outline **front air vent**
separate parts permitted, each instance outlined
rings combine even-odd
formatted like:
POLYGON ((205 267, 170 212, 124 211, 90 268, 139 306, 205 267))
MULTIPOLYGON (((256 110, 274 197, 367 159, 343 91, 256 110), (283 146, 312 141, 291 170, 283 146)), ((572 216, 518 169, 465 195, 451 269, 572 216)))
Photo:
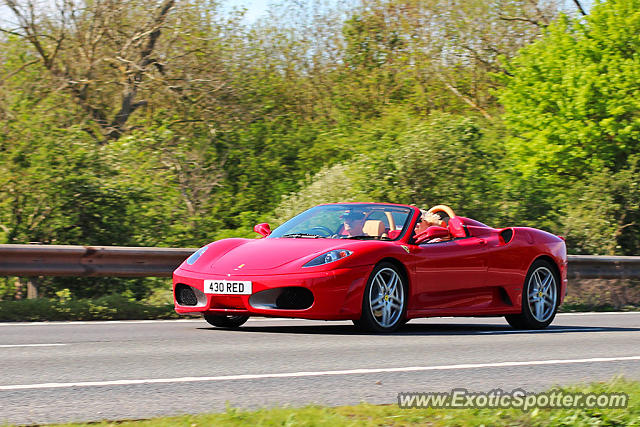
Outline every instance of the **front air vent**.
POLYGON ((193 306, 197 305, 197 298, 194 292, 192 287, 182 284, 177 284, 175 290, 175 294, 176 300, 180 305, 187 306, 193 306))
POLYGON ((265 290, 252 295, 249 300, 250 305, 256 308, 261 309, 299 310, 303 310, 311 307, 314 301, 313 293, 309 289, 302 287, 284 287, 265 290))
POLYGON ((276 300, 276 307, 279 309, 305 309, 311 306, 314 300, 313 295, 310 290, 300 287, 291 287, 285 289, 278 297, 276 300))
POLYGON ((177 284, 175 288, 175 298, 178 304, 184 306, 189 306, 206 305, 206 298, 205 294, 201 291, 190 286, 183 284, 177 284))

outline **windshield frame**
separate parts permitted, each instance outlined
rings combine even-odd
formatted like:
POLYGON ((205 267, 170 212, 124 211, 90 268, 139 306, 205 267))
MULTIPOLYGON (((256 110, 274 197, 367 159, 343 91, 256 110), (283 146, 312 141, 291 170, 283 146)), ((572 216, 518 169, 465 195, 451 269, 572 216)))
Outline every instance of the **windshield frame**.
MULTIPOLYGON (((343 210, 352 210, 356 209, 361 210, 377 210, 385 212, 393 211, 407 215, 402 228, 397 237, 392 239, 387 237, 386 238, 367 236, 355 236, 354 240, 358 237, 363 237, 357 240, 376 241, 397 241, 403 239, 407 233, 415 219, 416 208, 412 206, 399 204, 375 203, 337 203, 333 204, 325 204, 317 205, 298 214, 274 229, 266 238, 284 238, 288 234, 299 234, 291 231, 294 227, 311 217, 315 211, 329 208, 329 209, 338 211, 343 210)), ((319 236, 319 238, 333 238, 328 236, 319 236)))

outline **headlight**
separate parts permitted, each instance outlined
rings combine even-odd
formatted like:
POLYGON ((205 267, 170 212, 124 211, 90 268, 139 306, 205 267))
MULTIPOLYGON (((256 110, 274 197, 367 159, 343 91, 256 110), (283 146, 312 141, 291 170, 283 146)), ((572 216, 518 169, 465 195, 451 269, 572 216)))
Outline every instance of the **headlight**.
POLYGON ((352 254, 352 251, 344 249, 339 249, 337 250, 333 250, 321 255, 306 263, 303 267, 307 267, 323 265, 329 263, 339 260, 348 256, 352 254))
POLYGON ((190 265, 193 265, 207 249, 207 246, 201 248, 195 252, 188 258, 187 257, 186 263, 190 265))

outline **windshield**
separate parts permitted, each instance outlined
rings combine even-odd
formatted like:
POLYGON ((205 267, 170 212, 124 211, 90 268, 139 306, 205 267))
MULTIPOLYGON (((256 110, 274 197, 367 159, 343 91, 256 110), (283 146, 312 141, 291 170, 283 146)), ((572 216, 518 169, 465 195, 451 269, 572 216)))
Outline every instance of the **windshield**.
POLYGON ((351 204, 337 205, 316 206, 298 215, 274 230, 267 238, 321 238, 374 240, 394 240, 400 237, 403 231, 408 225, 411 215, 411 209, 407 207, 389 205, 369 204, 351 204))

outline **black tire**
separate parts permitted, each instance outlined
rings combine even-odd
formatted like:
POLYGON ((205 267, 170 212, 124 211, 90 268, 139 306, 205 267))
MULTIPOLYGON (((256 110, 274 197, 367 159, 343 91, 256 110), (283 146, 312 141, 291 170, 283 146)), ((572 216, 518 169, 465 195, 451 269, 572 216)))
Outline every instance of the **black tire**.
POLYGON ((237 328, 244 324, 249 318, 249 316, 233 315, 222 315, 204 314, 204 319, 211 325, 216 327, 234 329, 232 328, 237 328))
POLYGON ((368 331, 386 333, 394 331, 404 324, 407 304, 407 280, 404 275, 394 264, 387 262, 382 262, 375 267, 369 278, 364 292, 361 319, 353 321, 356 326, 368 331))
POLYGON ((554 266, 549 262, 545 260, 536 260, 532 265, 527 273, 523 287, 522 298, 522 311, 520 314, 506 315, 505 317, 508 323, 515 329, 545 329, 554 319, 558 308, 560 284, 560 279, 554 266))

